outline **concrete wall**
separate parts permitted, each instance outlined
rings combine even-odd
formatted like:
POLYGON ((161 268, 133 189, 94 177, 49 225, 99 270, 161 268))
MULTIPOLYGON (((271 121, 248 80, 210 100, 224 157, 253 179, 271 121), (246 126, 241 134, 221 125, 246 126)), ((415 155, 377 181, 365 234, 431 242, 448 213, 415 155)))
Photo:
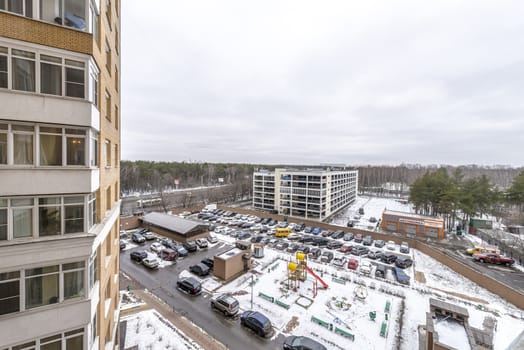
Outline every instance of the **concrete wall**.
POLYGON ((227 259, 223 259, 216 256, 214 258, 214 270, 213 272, 215 276, 220 278, 226 281, 228 281, 238 276, 243 273, 244 269, 243 255, 248 251, 245 251, 227 259))

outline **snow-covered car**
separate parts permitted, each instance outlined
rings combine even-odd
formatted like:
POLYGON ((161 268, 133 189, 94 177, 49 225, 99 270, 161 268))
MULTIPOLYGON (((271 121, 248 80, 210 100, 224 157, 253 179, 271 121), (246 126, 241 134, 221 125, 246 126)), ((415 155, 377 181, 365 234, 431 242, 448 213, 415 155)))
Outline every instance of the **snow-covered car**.
POLYGON ((211 234, 209 234, 209 236, 207 238, 208 242, 211 243, 217 243, 218 241, 216 237, 217 236, 215 236, 211 234))
POLYGON ((148 256, 142 260, 142 264, 147 267, 151 269, 155 269, 159 267, 159 260, 155 257, 148 256))
POLYGON ((372 268, 372 266, 370 262, 366 260, 362 260, 361 264, 360 265, 360 272, 364 274, 371 274, 372 268))
POLYGON ((395 250, 395 242, 393 241, 388 241, 386 245, 386 249, 391 250, 395 250))
POLYGON ((333 259, 332 264, 337 267, 344 267, 345 264, 347 260, 345 257, 341 256, 338 256, 333 259))
POLYGON ((142 236, 147 240, 152 240, 156 238, 156 237, 152 232, 148 231, 144 232, 143 231, 142 236))
POLYGON ((203 249, 208 247, 208 243, 206 239, 200 238, 198 239, 196 239, 195 242, 198 248, 203 249))
POLYGON ((150 249, 152 251, 158 253, 163 249, 164 249, 164 247, 161 243, 157 242, 155 242, 151 244, 150 249))

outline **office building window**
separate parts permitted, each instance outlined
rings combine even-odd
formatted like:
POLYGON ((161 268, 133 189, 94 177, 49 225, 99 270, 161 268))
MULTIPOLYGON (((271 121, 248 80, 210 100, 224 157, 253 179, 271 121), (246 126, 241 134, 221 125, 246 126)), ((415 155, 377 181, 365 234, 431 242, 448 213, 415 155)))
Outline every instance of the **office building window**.
POLYGON ((41 80, 40 78, 41 87, 40 89, 41 93, 48 94, 57 95, 62 96, 62 58, 42 54, 40 57, 40 72, 41 80))
POLYGON ((82 232, 84 231, 84 197, 80 196, 75 196, 73 197, 64 197, 65 227, 65 233, 68 234, 82 232))
POLYGON ((62 265, 64 285, 64 300, 80 297, 84 295, 84 282, 85 264, 82 260, 82 262, 78 262, 65 264, 62 265))
POLYGON ((32 236, 33 214, 33 208, 34 202, 33 198, 28 198, 24 199, 12 199, 11 202, 12 209, 13 235, 14 238, 23 238, 32 236))
POLYGON ((59 265, 50 266, 25 270, 25 291, 26 289, 25 306, 28 309, 40 306, 58 303, 59 299, 59 265))
POLYGON ((12 77, 12 88, 15 90, 28 91, 35 92, 35 55, 33 52, 23 51, 25 50, 12 49, 12 68, 13 72, 12 77))
POLYGON ((39 198, 39 236, 42 237, 43 236, 60 235, 62 231, 61 206, 61 197, 46 197, 44 198, 39 198))

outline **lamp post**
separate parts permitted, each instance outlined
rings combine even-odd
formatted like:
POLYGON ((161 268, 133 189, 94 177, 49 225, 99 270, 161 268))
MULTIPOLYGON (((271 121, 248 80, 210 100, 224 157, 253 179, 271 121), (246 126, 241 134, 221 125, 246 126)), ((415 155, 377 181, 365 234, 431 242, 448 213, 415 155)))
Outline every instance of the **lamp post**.
POLYGON ((253 290, 254 280, 254 276, 252 273, 251 278, 251 311, 253 308, 253 290))

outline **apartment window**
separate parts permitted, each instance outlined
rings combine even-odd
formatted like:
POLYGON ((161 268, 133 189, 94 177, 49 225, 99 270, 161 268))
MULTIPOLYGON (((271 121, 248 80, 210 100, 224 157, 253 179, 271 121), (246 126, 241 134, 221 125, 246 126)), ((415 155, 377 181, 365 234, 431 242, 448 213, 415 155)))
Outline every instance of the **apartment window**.
POLYGON ((85 264, 82 260, 82 262, 77 262, 65 264, 62 265, 64 286, 64 300, 80 297, 84 295, 84 284, 85 264))
POLYGON ((2 10, 14 13, 28 17, 32 19, 33 13, 33 0, 0 0, 0 10, 2 10))
POLYGON ((86 22, 86 0, 56 0, 52 1, 48 0, 40 0, 40 19, 47 22, 83 30, 87 29, 86 22))
POLYGON ((119 54, 119 33, 117 28, 115 28, 115 49, 117 54, 119 54))
POLYGON ((12 125, 13 134, 14 154, 14 164, 27 165, 33 164, 33 150, 34 130, 34 126, 18 125, 12 125))
POLYGON ((86 150, 85 143, 85 130, 71 129, 65 129, 66 135, 66 165, 85 165, 85 156, 86 150))
POLYGON ((42 54, 40 57, 40 79, 41 85, 40 89, 41 93, 48 94, 57 95, 62 96, 62 58, 42 54))
POLYGON ((29 91, 35 92, 35 53, 16 49, 12 49, 12 68, 13 72, 12 77, 12 87, 14 90, 29 91))
POLYGON ((26 309, 57 303, 59 300, 59 265, 50 266, 25 270, 25 287, 26 291, 25 304, 26 309))
POLYGON ((105 106, 106 112, 105 110, 106 118, 107 120, 111 121, 111 96, 107 90, 105 92, 105 106))
POLYGON ((40 127, 40 165, 51 166, 62 166, 62 128, 46 127, 40 127))
POLYGON ((93 288, 95 283, 99 280, 98 271, 98 256, 96 250, 93 255, 90 257, 89 262, 89 266, 88 287, 90 291, 93 288))
POLYGON ((110 29, 111 27, 111 2, 110 0, 106 0, 106 15, 108 22, 110 29))
POLYGON ((109 140, 105 140, 105 153, 106 167, 110 167, 111 165, 111 143, 109 140))
POLYGON ((8 209, 7 200, 5 199, 0 199, 0 241, 9 239, 8 238, 8 209))
POLYGON ((114 160, 114 166, 117 167, 118 167, 119 159, 119 152, 118 145, 115 145, 114 160))
POLYGON ((108 40, 106 38, 106 46, 105 50, 106 56, 106 67, 110 75, 111 75, 111 64, 112 60, 111 53, 111 47, 108 40))
POLYGON ((91 69, 90 78, 91 82, 91 99, 93 104, 98 108, 99 108, 99 74, 91 69))
POLYGON ((12 199, 11 202, 12 209, 13 235, 14 239, 18 238, 31 237, 33 229, 32 230, 33 220, 33 208, 34 202, 33 198, 28 198, 24 199, 12 199))
POLYGON ((119 89, 119 72, 117 67, 115 64, 115 74, 114 78, 115 84, 115 90, 118 91, 119 89))
MULTIPOLYGON (((0 47, 0 88, 8 88, 8 64, 7 66, 8 58, 8 48, 6 47, 0 47)), ((2 0, 0 0, 1 3, 2 0)))
POLYGON ((118 106, 115 105, 115 127, 118 131, 119 125, 119 110, 118 106))
POLYGON ((80 196, 75 196, 73 197, 64 197, 65 227, 65 232, 66 234, 82 232, 84 231, 84 197, 80 196))
POLYGON ((97 166, 99 165, 98 156, 98 139, 97 135, 91 135, 90 142, 90 165, 93 166, 97 166))
POLYGON ((39 237, 45 236, 60 235, 62 231, 61 222, 62 224, 61 213, 61 197, 48 197, 44 198, 39 198, 39 237))
POLYGON ((40 350, 61 350, 62 346, 61 344, 62 342, 62 336, 61 334, 57 334, 49 337, 43 338, 40 341, 40 350))
POLYGON ((83 349, 83 343, 84 343, 83 339, 84 333, 83 335, 84 329, 82 328, 76 330, 68 332, 65 333, 66 343, 66 348, 67 350, 71 349, 74 350, 79 349, 83 349))
POLYGON ((112 206, 111 190, 111 186, 109 186, 106 190, 106 210, 110 210, 112 206))
POLYGON ((83 62, 67 59, 66 58, 65 62, 66 82, 65 80, 66 87, 66 96, 72 97, 83 98, 85 97, 85 63, 83 62))
POLYGON ((95 193, 91 193, 88 198, 88 229, 89 229, 95 225, 97 221, 96 218, 97 213, 96 210, 96 197, 95 193))
POLYGON ((92 3, 91 3, 90 7, 91 27, 92 25, 91 31, 96 42, 98 46, 99 48, 100 46, 100 39, 99 20, 99 16, 96 10, 96 5, 92 3))
POLYGON ((7 164, 7 142, 8 124, 2 123, 0 123, 0 164, 7 164))
POLYGON ((17 312, 20 310, 20 271, 14 271, 10 272, 0 273, 0 315, 2 315, 17 312))

